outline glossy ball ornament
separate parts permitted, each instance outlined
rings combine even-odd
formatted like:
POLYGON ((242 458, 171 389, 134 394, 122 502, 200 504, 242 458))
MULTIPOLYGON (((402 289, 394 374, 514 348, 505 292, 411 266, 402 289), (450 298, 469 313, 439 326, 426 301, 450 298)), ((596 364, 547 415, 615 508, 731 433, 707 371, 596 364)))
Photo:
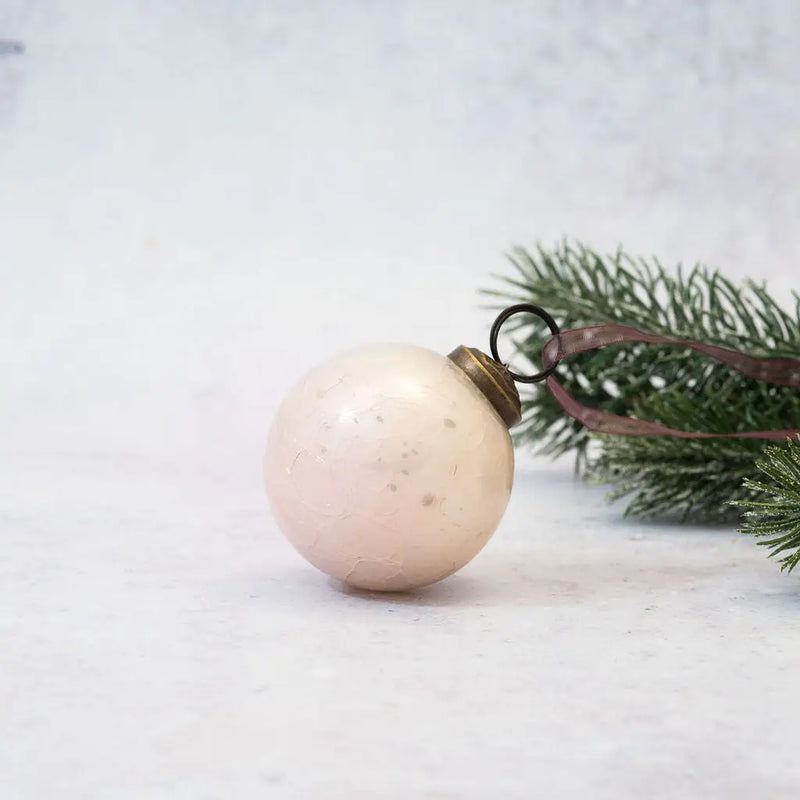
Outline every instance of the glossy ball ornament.
POLYGON ((506 419, 502 417, 509 389, 519 401, 511 381, 497 379, 503 368, 478 351, 462 347, 447 357, 420 347, 405 345, 373 345, 346 352, 316 367, 299 382, 282 404, 270 430, 265 460, 265 481, 272 511, 282 531, 305 558, 322 571, 353 586, 369 590, 402 591, 433 583, 460 569, 485 546, 503 515, 512 488, 514 459, 508 427, 516 412, 506 419), (480 382, 500 390, 500 400, 491 402, 480 382))

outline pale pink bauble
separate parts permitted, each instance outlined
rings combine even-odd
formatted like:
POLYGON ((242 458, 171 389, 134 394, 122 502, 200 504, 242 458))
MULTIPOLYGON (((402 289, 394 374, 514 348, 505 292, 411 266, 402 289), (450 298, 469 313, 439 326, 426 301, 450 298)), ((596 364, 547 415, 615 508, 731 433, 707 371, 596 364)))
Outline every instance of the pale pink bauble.
POLYGON ((481 392, 451 360, 430 350, 408 345, 372 345, 341 354, 312 370, 286 397, 270 429, 265 460, 265 482, 272 510, 282 531, 305 558, 322 571, 353 586, 372 590, 401 591, 429 584, 450 575, 471 560, 488 541, 506 508, 513 481, 513 449, 507 427, 481 392))

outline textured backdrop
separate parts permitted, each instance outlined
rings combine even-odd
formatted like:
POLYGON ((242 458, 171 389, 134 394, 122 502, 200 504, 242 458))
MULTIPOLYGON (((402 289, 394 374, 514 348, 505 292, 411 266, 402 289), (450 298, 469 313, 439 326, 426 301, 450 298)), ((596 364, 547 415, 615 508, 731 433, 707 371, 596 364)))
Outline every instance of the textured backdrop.
POLYGON ((466 572, 418 599, 384 603, 343 594, 300 563, 270 522, 260 483, 260 459, 268 419, 292 380, 326 353, 360 341, 402 340, 448 352, 456 343, 484 346, 489 319, 475 295, 511 245, 576 237, 601 250, 624 245, 667 262, 702 260, 734 277, 766 278, 783 297, 800 284, 796 255, 800 194, 800 4, 790 1, 605 2, 407 2, 0 0, 0 211, 0 794, 5 798, 135 798, 280 797, 483 798, 579 797, 797 797, 800 775, 791 745, 796 728, 797 592, 751 543, 726 530, 685 530, 623 522, 596 489, 570 483, 569 468, 535 462, 522 471, 508 517, 486 552, 466 572))

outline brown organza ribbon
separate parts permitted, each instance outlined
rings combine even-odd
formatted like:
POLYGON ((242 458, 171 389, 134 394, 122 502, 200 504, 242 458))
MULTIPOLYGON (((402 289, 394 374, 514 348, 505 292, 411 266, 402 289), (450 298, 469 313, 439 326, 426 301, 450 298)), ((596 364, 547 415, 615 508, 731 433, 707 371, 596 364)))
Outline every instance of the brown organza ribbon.
MULTIPOLYGON (((800 359, 788 358, 765 358, 748 355, 735 350, 688 340, 674 339, 644 332, 634 328, 620 325, 600 325, 562 332, 550 339, 543 348, 542 360, 545 371, 570 355, 628 341, 662 345, 674 345, 686 347, 703 354, 731 367, 745 376, 756 380, 800 389, 800 359)), ((549 390, 566 413, 594 432, 639 436, 670 436, 689 439, 701 439, 719 437, 782 440, 800 435, 800 429, 753 431, 723 434, 681 431, 655 422, 617 415, 584 406, 568 393, 551 374, 546 381, 549 390)))

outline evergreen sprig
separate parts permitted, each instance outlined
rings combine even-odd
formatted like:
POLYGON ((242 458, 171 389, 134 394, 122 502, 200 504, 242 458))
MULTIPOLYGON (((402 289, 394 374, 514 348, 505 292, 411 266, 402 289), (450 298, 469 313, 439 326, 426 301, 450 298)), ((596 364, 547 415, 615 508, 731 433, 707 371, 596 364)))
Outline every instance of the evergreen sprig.
POLYGON ((795 440, 789 440, 784 446, 776 445, 767 447, 755 461, 757 469, 767 477, 769 482, 747 478, 744 482, 745 488, 762 495, 763 500, 742 499, 733 501, 733 505, 749 509, 744 513, 745 521, 740 531, 760 538, 759 544, 769 548, 771 557, 780 556, 779 561, 782 570, 791 572, 800 560, 800 444, 795 440))
MULTIPOLYGON (((800 356, 800 298, 796 294, 794 313, 783 310, 762 285, 747 281, 739 286, 701 265, 668 271, 655 259, 634 259, 622 250, 606 257, 579 244, 564 242, 554 248, 516 249, 509 258, 515 274, 498 277, 504 287, 484 292, 505 302, 533 302, 546 308, 564 329, 613 322, 676 338, 694 339, 765 356, 800 356)), ((732 515, 731 501, 765 491, 742 485, 745 478, 756 479, 755 457, 764 449, 765 441, 738 439, 682 440, 665 437, 592 436, 566 415, 541 384, 523 399, 523 420, 517 430, 516 439, 552 456, 574 450, 580 467, 590 478, 618 485, 611 497, 632 496, 627 513, 719 521, 732 515)), ((757 382, 686 348, 629 343, 572 356, 558 367, 558 378, 580 403, 613 413, 650 419, 678 428, 726 433, 757 429, 791 428, 800 424, 800 392, 757 382)), ((542 324, 525 321, 517 324, 517 352, 536 363, 545 334, 542 324)))

